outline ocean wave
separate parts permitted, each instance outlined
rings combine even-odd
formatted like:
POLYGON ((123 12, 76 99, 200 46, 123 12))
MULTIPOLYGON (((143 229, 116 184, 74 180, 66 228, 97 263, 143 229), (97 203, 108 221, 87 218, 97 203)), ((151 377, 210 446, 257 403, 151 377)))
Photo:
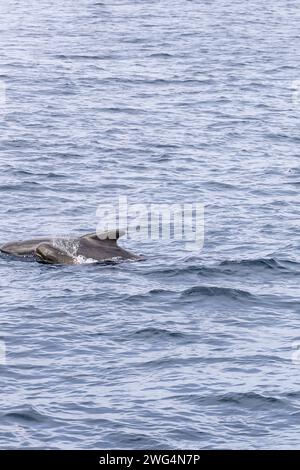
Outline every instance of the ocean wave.
POLYGON ((192 297, 194 299, 197 297, 209 297, 222 296, 226 298, 235 299, 242 299, 255 297, 249 292, 244 290, 234 288, 214 286, 194 286, 184 290, 181 294, 181 299, 187 299, 192 297))
POLYGON ((291 268, 300 267, 300 264, 289 260, 279 260, 275 258, 257 258, 253 259, 231 260, 221 261, 220 265, 221 267, 225 266, 226 267, 238 267, 261 268, 271 269, 274 270, 287 271, 291 268))
POLYGON ((144 328, 134 331, 131 336, 140 337, 138 338, 145 339, 159 338, 165 339, 170 338, 168 339, 179 338, 187 339, 189 335, 181 332, 179 331, 171 331, 166 329, 151 327, 147 327, 149 328, 144 328))
POLYGON ((197 394, 191 394, 174 396, 175 400, 183 401, 209 406, 229 405, 242 407, 245 409, 249 409, 253 410, 268 407, 273 408, 275 407, 280 408, 285 405, 285 399, 273 396, 269 396, 256 392, 250 391, 248 392, 230 392, 218 395, 206 395, 202 396, 197 394))
POLYGON ((17 407, 9 411, 0 413, 3 419, 7 419, 16 422, 40 423, 45 421, 49 421, 49 416, 46 415, 40 412, 35 408, 31 406, 25 406, 23 407, 17 407))
POLYGON ((155 288, 145 291, 147 292, 143 292, 135 294, 127 295, 124 300, 131 301, 136 301, 141 300, 152 299, 158 297, 171 295, 171 296, 175 294, 176 296, 176 291, 160 288, 155 288))
POLYGON ((186 264, 169 267, 163 267, 150 269, 146 274, 148 276, 152 276, 160 275, 164 277, 180 277, 188 275, 197 275, 207 277, 213 277, 218 274, 223 275, 238 273, 245 270, 250 273, 256 274, 260 270, 268 271, 276 273, 287 274, 300 272, 300 263, 286 259, 266 258, 253 258, 255 259, 226 260, 210 265, 196 264, 193 259, 193 263, 189 264, 192 260, 187 260, 186 264))

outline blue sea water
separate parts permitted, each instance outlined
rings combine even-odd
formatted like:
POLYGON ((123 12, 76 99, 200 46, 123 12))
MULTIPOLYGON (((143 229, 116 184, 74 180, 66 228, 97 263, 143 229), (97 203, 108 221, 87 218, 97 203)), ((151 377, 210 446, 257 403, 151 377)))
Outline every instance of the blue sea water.
POLYGON ((6 347, 6 362, 0 365, 0 448, 70 449, 121 448, 251 449, 300 448, 300 323, 299 319, 300 241, 299 94, 294 85, 299 78, 299 30, 300 8, 298 0, 276 0, 272 2, 221 0, 142 0, 80 0, 0 0, 0 83, 6 87, 6 101, 0 110, 0 238, 3 242, 40 235, 91 232, 97 225, 97 205, 126 195, 131 203, 178 203, 196 201, 205 203, 205 242, 202 252, 186 252, 182 241, 123 241, 121 245, 146 256, 145 262, 104 265, 49 266, 0 256, 0 339, 6 347))

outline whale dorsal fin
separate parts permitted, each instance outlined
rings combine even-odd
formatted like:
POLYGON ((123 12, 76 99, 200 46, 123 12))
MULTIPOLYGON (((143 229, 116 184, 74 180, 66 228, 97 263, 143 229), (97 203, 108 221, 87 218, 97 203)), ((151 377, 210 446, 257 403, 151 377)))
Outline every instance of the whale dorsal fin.
POLYGON ((99 241, 109 241, 116 242, 119 238, 125 234, 124 230, 115 229, 117 230, 111 230, 100 233, 96 233, 96 232, 84 235, 85 236, 79 237, 82 238, 99 241))

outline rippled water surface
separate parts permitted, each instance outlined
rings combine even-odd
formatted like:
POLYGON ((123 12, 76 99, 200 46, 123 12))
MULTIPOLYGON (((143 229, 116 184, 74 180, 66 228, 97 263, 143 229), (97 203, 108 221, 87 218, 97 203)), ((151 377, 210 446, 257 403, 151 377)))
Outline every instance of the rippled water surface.
POLYGON ((187 252, 182 241, 125 241, 121 244, 147 257, 144 262, 107 265, 50 266, 0 257, 1 340, 6 346, 6 364, 0 365, 1 381, 0 408, 0 447, 5 448, 93 449, 102 448, 300 448, 300 330, 299 325, 300 235, 299 94, 293 89, 293 82, 299 79, 299 4, 298 0, 250 1, 120 0, 116 1, 0 0, 0 82, 6 86, 6 105, 1 101, 0 130, 0 234, 2 242, 39 235, 76 233, 81 234, 95 229, 97 205, 126 195, 131 203, 167 203, 197 201, 205 203, 205 243, 202 252, 187 252))

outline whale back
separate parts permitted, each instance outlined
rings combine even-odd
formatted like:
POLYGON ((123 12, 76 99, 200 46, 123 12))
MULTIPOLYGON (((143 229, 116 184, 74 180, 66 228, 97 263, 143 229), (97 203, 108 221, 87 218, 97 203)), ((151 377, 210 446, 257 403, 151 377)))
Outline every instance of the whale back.
POLYGON ((71 264, 76 263, 76 256, 82 256, 88 259, 93 259, 97 261, 115 260, 122 259, 141 260, 143 258, 128 251, 119 246, 117 242, 120 237, 126 233, 122 230, 117 229, 100 233, 90 233, 77 238, 69 238, 65 237, 59 238, 51 237, 34 239, 7 243, 0 247, 0 251, 11 255, 26 256, 32 256, 44 261, 59 264, 71 264))
POLYGON ((21 256, 33 256, 38 245, 44 242, 50 242, 51 240, 49 237, 47 238, 42 238, 34 239, 23 241, 10 242, 5 244, 0 247, 0 250, 4 253, 12 255, 21 256))
POLYGON ((80 237, 79 242, 78 254, 87 258, 91 258, 100 261, 116 258, 129 259, 138 259, 137 256, 122 248, 118 246, 117 242, 120 237, 126 233, 121 230, 113 230, 100 233, 91 233, 80 237))
POLYGON ((102 242, 104 241, 108 242, 110 241, 116 243, 118 239, 126 233, 124 230, 116 229, 117 230, 112 230, 101 232, 93 232, 82 236, 80 239, 84 239, 102 242))

